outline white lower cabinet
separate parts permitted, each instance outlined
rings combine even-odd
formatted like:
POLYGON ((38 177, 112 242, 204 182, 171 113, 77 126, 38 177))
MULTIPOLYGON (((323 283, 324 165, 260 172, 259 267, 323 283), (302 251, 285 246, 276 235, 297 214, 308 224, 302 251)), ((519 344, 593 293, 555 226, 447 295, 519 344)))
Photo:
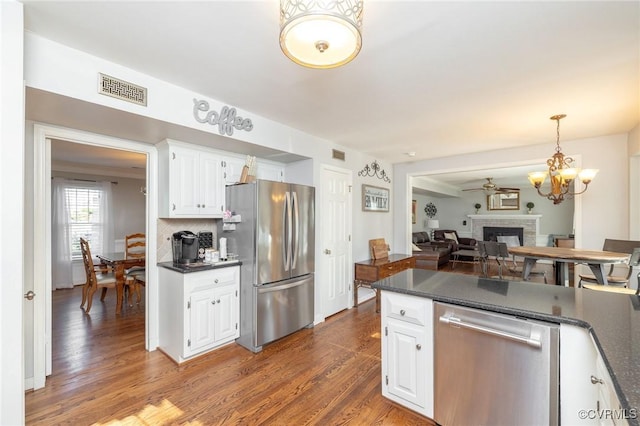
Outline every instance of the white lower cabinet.
POLYGON ((561 324, 560 331, 560 390, 561 424, 576 425, 628 425, 627 418, 636 417, 636 412, 626 412, 622 410, 610 375, 594 341, 588 331, 584 328, 565 324, 561 324))
POLYGON ((382 332, 382 395, 425 416, 433 418, 433 304, 432 300, 424 298, 383 291, 381 304, 382 332))
POLYGON ((234 340, 239 336, 239 265, 225 268, 194 272, 184 274, 165 268, 160 268, 159 287, 160 349, 179 363, 234 340))

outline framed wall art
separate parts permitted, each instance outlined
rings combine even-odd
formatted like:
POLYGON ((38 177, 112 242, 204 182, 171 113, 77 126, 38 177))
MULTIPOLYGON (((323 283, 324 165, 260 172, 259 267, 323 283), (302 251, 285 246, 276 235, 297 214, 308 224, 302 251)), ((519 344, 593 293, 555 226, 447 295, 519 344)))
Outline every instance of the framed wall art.
POLYGON ((417 202, 416 200, 412 200, 412 208, 411 212, 412 216, 412 224, 416 224, 416 216, 417 206, 417 202))
POLYGON ((487 195, 487 210, 519 210, 520 208, 519 195, 521 194, 517 191, 511 191, 507 192, 503 192, 491 195, 487 195))
POLYGON ((362 187, 362 211, 381 212, 389 212, 389 190, 390 189, 363 184, 362 187))

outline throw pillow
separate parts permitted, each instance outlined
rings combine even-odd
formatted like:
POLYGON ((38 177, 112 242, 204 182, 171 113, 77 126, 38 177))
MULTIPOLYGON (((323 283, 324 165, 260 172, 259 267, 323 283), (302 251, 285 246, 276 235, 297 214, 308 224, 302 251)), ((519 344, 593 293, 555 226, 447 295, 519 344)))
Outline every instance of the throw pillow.
POLYGON ((415 251, 422 251, 419 247, 414 244, 412 244, 412 250, 415 251))
POLYGON ((447 239, 455 241, 457 244, 458 242, 458 240, 455 233, 452 233, 446 232, 443 234, 445 239, 447 239))

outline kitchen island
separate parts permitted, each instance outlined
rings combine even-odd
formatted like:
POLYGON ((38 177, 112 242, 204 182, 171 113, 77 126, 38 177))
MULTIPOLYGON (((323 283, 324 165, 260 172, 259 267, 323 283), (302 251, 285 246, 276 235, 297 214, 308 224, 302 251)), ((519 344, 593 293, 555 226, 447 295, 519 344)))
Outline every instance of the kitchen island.
MULTIPOLYGON (((602 417, 615 419, 616 424, 639 424, 637 418, 640 405, 640 298, 634 296, 526 282, 491 280, 468 275, 411 269, 373 283, 372 287, 383 292, 383 339, 386 325, 394 315, 393 301, 385 302, 385 296, 402 296, 409 307, 398 311, 396 318, 418 318, 412 322, 414 327, 424 321, 426 352, 421 342, 415 345, 428 366, 420 373, 426 375, 425 381, 418 377, 419 385, 427 389, 418 404, 401 395, 396 401, 429 417, 433 417, 434 384, 433 379, 433 340, 434 320, 432 304, 417 305, 418 302, 442 303, 558 325, 560 330, 559 395, 560 416, 563 424, 596 424, 602 417), (417 309, 426 309, 426 314, 414 314, 417 309), (385 303, 389 306, 385 315, 385 303)), ((393 366, 385 365, 385 357, 389 357, 383 340, 383 393, 393 379, 393 366)))

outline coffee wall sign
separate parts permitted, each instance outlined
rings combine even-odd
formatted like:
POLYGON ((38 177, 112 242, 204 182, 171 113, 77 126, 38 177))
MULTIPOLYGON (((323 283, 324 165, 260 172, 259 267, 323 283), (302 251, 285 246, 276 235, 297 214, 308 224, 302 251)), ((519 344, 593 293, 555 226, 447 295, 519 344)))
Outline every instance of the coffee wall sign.
POLYGON ((234 129, 241 130, 250 131, 254 128, 251 119, 238 116, 235 107, 223 106, 220 112, 214 111, 209 111, 210 107, 208 101, 193 99, 194 103, 193 111, 194 117, 199 123, 208 123, 213 126, 218 126, 219 132, 222 135, 233 136, 234 129))

